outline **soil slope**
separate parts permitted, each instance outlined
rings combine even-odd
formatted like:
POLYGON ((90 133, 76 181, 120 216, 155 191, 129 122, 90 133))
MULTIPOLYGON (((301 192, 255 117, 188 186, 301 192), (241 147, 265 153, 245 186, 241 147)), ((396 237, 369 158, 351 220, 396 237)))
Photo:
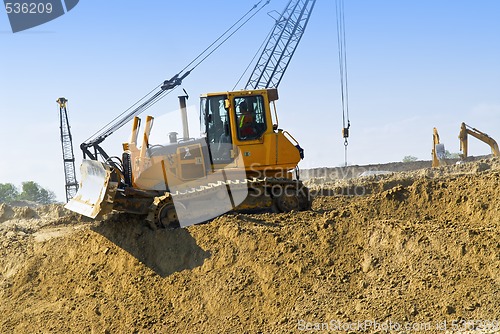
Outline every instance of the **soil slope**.
POLYGON ((145 223, 125 215, 115 214, 100 222, 95 222, 70 213, 58 205, 31 208, 0 205, 0 330, 7 333, 67 332, 116 333, 257 333, 334 332, 383 332, 387 329, 404 332, 399 326, 414 326, 408 332, 437 332, 477 329, 473 332, 500 333, 500 212, 500 162, 490 159, 466 164, 345 180, 313 179, 308 181, 315 197, 312 210, 306 212, 245 214, 229 213, 210 222, 183 229, 151 231, 145 223))

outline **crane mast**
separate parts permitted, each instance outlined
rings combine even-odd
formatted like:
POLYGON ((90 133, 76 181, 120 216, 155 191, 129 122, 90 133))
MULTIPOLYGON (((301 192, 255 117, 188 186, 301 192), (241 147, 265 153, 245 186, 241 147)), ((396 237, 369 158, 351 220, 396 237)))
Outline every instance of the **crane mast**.
POLYGON ((78 183, 76 179, 75 166, 75 160, 73 150, 72 141, 72 137, 69 124, 67 110, 67 99, 61 97, 56 101, 59 105, 60 130, 62 147, 64 168, 65 178, 66 202, 73 198, 76 194, 78 190, 78 183))
POLYGON ((263 50, 244 89, 277 88, 302 37, 315 4, 316 0, 290 0, 288 4, 277 20, 274 26, 263 50))

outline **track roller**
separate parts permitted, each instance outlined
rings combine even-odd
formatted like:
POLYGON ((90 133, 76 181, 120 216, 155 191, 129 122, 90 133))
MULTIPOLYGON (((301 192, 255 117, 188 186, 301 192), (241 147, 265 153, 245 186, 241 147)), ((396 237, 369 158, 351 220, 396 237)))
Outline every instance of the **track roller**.
POLYGON ((308 190, 301 182, 296 184, 278 184, 274 185, 271 189, 271 193, 273 198, 273 210, 277 212, 303 211, 310 209, 311 205, 309 198, 308 190))
POLYGON ((155 197, 155 198, 151 207, 147 220, 153 229, 162 228, 176 228, 180 227, 179 221, 171 195, 167 192, 164 196, 155 197))

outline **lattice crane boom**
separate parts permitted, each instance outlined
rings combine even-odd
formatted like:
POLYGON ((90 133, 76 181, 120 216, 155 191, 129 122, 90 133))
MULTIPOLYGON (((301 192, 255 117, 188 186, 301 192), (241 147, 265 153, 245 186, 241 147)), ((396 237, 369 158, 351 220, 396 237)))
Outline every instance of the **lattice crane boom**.
POLYGON ((66 201, 68 201, 75 196, 78 190, 78 183, 76 179, 75 166, 75 160, 73 151, 72 138, 69 123, 67 109, 67 99, 61 97, 56 101, 59 105, 60 131, 63 156, 65 179, 66 197, 66 201))
POLYGON ((290 0, 288 4, 276 22, 263 50, 244 89, 277 88, 302 37, 315 4, 316 0, 290 0))

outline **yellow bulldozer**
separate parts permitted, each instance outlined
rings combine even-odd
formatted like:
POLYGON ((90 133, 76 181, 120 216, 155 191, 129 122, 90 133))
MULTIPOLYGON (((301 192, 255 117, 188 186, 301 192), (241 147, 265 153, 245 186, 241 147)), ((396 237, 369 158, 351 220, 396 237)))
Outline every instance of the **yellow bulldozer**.
MULTIPOLYGON (((84 160, 81 167, 81 179, 79 192, 65 205, 68 209, 93 218, 108 213, 112 210, 144 215, 153 227, 183 227, 207 220, 229 211, 269 208, 279 212, 306 210, 311 206, 308 190, 294 174, 304 151, 289 133, 278 128, 275 102, 278 98, 277 89, 260 89, 206 94, 200 97, 200 122, 203 136, 198 139, 189 139, 184 95, 179 98, 184 132, 181 138, 176 138, 176 133, 169 133, 170 142, 165 144, 150 144, 150 135, 154 119, 150 115, 146 119, 141 147, 138 143, 140 118, 134 117, 130 140, 123 144, 122 159, 108 158, 106 162, 100 162, 94 159, 84 160)), ((87 150, 90 156, 95 155, 87 150)))
MULTIPOLYGON (((278 128, 278 120, 275 103, 278 98, 277 88, 305 29, 316 0, 297 1, 290 0, 273 28, 244 90, 204 94, 200 100, 200 114, 201 136, 197 139, 191 138, 188 130, 186 106, 187 96, 179 96, 183 131, 181 139, 173 131, 169 135, 169 144, 150 143, 150 135, 154 119, 150 115, 146 118, 141 146, 138 141, 141 120, 137 116, 175 89, 196 67, 219 47, 255 14, 251 14, 252 10, 260 11, 268 2, 259 6, 255 6, 213 43, 176 75, 160 84, 161 89, 138 101, 137 107, 128 109, 80 146, 84 155, 78 192, 67 204, 66 208, 94 219, 113 210, 141 215, 154 227, 186 226, 205 221, 232 210, 246 210, 268 208, 281 212, 309 209, 311 205, 308 190, 299 179, 298 164, 303 157, 303 150, 298 143, 288 132, 278 128), (110 157, 100 145, 106 138, 131 120, 132 130, 129 142, 124 143, 122 157, 110 157)), ((64 108, 64 99, 58 103, 64 108)), ((67 187, 74 184, 67 181, 67 187)))

